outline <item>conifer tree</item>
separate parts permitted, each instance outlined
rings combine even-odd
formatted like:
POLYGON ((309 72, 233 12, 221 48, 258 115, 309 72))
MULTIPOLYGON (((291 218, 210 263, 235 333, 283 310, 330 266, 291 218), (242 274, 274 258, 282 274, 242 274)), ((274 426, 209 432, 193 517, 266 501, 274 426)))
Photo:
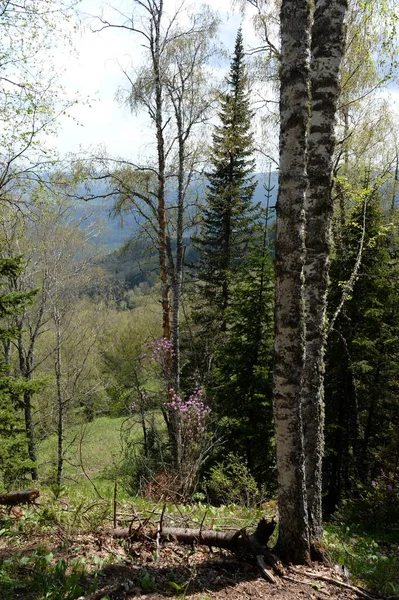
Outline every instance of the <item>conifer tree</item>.
POLYGON ((224 439, 235 448, 235 453, 243 459, 258 484, 270 484, 274 476, 274 460, 272 398, 272 383, 273 333, 274 285, 272 252, 268 222, 268 211, 266 211, 262 239, 255 245, 251 254, 237 277, 233 282, 230 305, 226 312, 228 327, 223 345, 216 351, 211 386, 221 429, 224 439))
POLYGON ((33 392, 38 390, 38 384, 13 376, 9 358, 10 341, 18 336, 18 329, 9 324, 13 316, 21 312, 30 302, 36 291, 26 293, 10 291, 10 283, 17 278, 22 268, 22 258, 1 258, 0 263, 0 340, 3 351, 0 357, 0 483, 6 488, 15 484, 15 480, 30 471, 32 464, 28 457, 28 441, 26 435, 23 416, 24 406, 23 402, 24 394, 28 389, 33 392))
POLYGON ((384 214, 381 207, 380 192, 370 186, 363 189, 342 231, 336 255, 332 263, 331 276, 332 282, 329 303, 333 314, 342 296, 343 283, 348 281, 353 271, 361 243, 363 247, 360 267, 352 289, 336 320, 330 334, 327 352, 326 385, 326 450, 324 464, 326 489, 325 506, 329 512, 334 511, 342 497, 357 491, 360 484, 369 488, 371 480, 378 479, 382 471, 387 474, 395 470, 386 458, 381 462, 381 456, 390 445, 393 431, 397 425, 397 392, 399 345, 399 312, 397 298, 398 281, 397 262, 397 251, 392 245, 392 230, 390 225, 384 225, 384 214))
POLYGON ((222 331, 226 329, 226 321, 225 312, 229 304, 231 292, 231 279, 246 259, 254 230, 254 209, 252 200, 256 185, 253 173, 255 166, 253 140, 251 129, 251 120, 252 116, 247 85, 242 34, 240 29, 237 34, 235 50, 227 80, 228 89, 221 99, 220 124, 215 129, 211 154, 212 170, 207 174, 208 184, 207 206, 204 211, 200 236, 195 239, 195 243, 200 253, 199 268, 199 280, 203 285, 201 289, 206 305, 212 306, 222 331))

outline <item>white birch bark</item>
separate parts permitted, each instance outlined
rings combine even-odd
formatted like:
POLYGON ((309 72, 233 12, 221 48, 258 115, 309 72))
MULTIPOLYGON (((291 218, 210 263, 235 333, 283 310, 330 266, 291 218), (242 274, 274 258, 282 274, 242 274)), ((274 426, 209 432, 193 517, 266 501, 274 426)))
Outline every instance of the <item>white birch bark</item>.
POLYGON ((326 305, 333 205, 331 192, 332 182, 332 159, 335 145, 334 130, 337 101, 340 91, 339 78, 340 66, 344 48, 344 22, 348 4, 347 0, 316 0, 312 32, 310 77, 311 81, 311 111, 308 144, 307 168, 308 174, 308 186, 305 203, 306 227, 306 239, 305 280, 304 292, 306 317, 306 357, 303 377, 302 400, 307 498, 311 546, 316 550, 320 545, 322 537, 322 472, 324 409, 323 387, 324 365, 324 349, 326 337, 326 305))
POLYGON ((304 362, 305 338, 303 300, 304 229, 304 206, 306 190, 306 138, 308 123, 309 99, 309 70, 311 9, 309 0, 283 0, 281 8, 281 33, 280 150, 280 165, 279 192, 276 210, 277 218, 276 245, 275 363, 274 376, 274 404, 278 481, 279 532, 278 547, 279 553, 285 560, 297 563, 309 560, 309 538, 307 514, 301 406, 301 381, 304 362))

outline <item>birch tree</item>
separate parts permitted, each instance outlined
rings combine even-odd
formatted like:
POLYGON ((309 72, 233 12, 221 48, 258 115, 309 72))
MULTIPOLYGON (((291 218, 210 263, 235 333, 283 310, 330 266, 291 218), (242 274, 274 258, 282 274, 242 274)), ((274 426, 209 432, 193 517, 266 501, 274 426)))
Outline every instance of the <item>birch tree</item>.
POLYGON ((3 0, 0 4, 0 101, 1 105, 0 124, 0 202, 23 204, 24 198, 17 190, 19 186, 24 185, 29 181, 41 179, 42 173, 54 160, 54 154, 50 153, 44 143, 43 135, 54 134, 58 117, 76 102, 67 98, 59 83, 59 74, 52 59, 55 47, 59 46, 61 39, 67 53, 68 37, 66 24, 71 18, 76 0, 65 3, 61 0, 22 0, 18 2, 3 0))
POLYGON ((307 561, 309 554, 309 533, 306 496, 301 398, 301 384, 304 361, 305 334, 303 304, 303 269, 305 254, 305 223, 304 208, 306 188, 306 135, 308 123, 309 100, 309 68, 311 16, 310 5, 307 0, 296 2, 284 0, 281 7, 281 78, 280 101, 281 120, 280 131, 280 162, 279 191, 276 209, 277 224, 276 233, 276 266, 275 328, 274 407, 278 479, 279 533, 278 545, 281 553, 294 562, 307 561))
POLYGON ((310 557, 311 550, 317 550, 321 543, 321 462, 323 443, 322 393, 325 328, 325 312, 330 244, 332 155, 334 148, 334 130, 336 103, 339 92, 339 71, 343 50, 345 16, 347 8, 346 0, 316 0, 313 13, 309 0, 283 0, 281 7, 280 172, 280 184, 277 208, 276 261, 276 322, 274 404, 279 495, 278 496, 280 522, 278 546, 282 555, 291 562, 306 562, 310 557))
MULTIPOLYGON (((156 159, 143 164, 133 164, 123 160, 116 161, 116 168, 106 174, 118 197, 115 207, 118 212, 131 211, 139 215, 141 227, 157 247, 161 285, 162 323, 163 338, 173 341, 168 358, 168 376, 167 389, 178 391, 180 383, 180 311, 182 287, 184 248, 184 233, 195 212, 187 209, 187 200, 190 195, 190 186, 203 158, 199 130, 206 121, 211 103, 210 84, 211 77, 207 70, 209 59, 216 51, 212 42, 219 22, 211 10, 205 9, 199 14, 184 14, 189 24, 182 26, 182 6, 171 16, 165 9, 163 0, 135 2, 136 14, 125 19, 120 25, 101 19, 103 28, 118 26, 131 32, 143 42, 145 60, 136 70, 132 66, 124 70, 128 88, 119 93, 119 98, 127 103, 133 113, 142 109, 147 113, 156 139, 156 159)), ((175 467, 179 464, 178 424, 176 411, 171 413, 167 423, 175 467)))

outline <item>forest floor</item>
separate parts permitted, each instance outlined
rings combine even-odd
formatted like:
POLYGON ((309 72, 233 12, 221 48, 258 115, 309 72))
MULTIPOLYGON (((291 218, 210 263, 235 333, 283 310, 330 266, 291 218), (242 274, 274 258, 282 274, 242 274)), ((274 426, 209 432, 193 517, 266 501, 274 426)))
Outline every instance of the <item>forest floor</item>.
POLYGON ((310 600, 340 599, 345 600, 367 597, 365 593, 361 594, 342 586, 344 579, 340 578, 334 570, 323 566, 285 568, 285 575, 279 578, 277 585, 265 580, 258 566, 244 559, 239 559, 227 551, 199 546, 192 547, 166 541, 157 549, 155 542, 149 541, 131 544, 114 538, 111 529, 101 529, 95 533, 68 532, 59 526, 38 528, 31 532, 15 530, 12 536, 0 534, 0 563, 14 565, 12 569, 0 574, 0 600, 41 600, 45 598, 59 600, 81 598, 87 600, 136 600, 140 598, 159 600, 173 597, 194 600, 228 600, 258 599, 289 600, 293 599, 310 600), (75 565, 74 572, 78 572, 76 565, 85 566, 79 576, 79 587, 72 591, 71 579, 59 570, 56 564, 75 565), (39 578, 38 561, 43 571, 39 578))

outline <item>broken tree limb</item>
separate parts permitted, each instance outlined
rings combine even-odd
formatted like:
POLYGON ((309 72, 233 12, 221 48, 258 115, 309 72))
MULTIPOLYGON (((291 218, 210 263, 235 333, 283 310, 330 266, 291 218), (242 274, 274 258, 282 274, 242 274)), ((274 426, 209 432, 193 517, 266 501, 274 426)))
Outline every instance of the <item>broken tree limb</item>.
POLYGON ((257 563, 262 572, 267 580, 272 583, 277 583, 277 579, 276 578, 273 574, 270 569, 268 569, 265 563, 263 555, 257 555, 256 557, 257 563))
POLYGON ((14 491, 0 494, 0 505, 10 506, 11 507, 16 506, 22 504, 29 504, 34 503, 36 499, 40 496, 39 490, 35 489, 30 490, 14 491))
POLYGON ((275 522, 268 522, 263 518, 259 523, 254 533, 248 535, 245 529, 237 531, 223 532, 211 530, 185 528, 171 527, 162 527, 161 532, 158 527, 133 529, 129 528, 118 528, 114 530, 114 537, 136 540, 149 539, 154 540, 159 539, 170 541, 175 541, 191 545, 196 543, 202 545, 227 549, 240 557, 251 556, 256 560, 266 578, 273 583, 277 581, 271 572, 267 570, 264 562, 265 558, 277 573, 281 573, 280 566, 267 547, 267 543, 275 528, 275 522), (257 558, 262 556, 262 561, 257 558))
POLYGON ((291 566, 290 569, 292 572, 297 573, 303 576, 309 577, 310 579, 317 580, 321 581, 356 592, 360 596, 368 600, 377 600, 377 598, 381 598, 381 596, 377 596, 370 592, 363 591, 363 589, 357 586, 346 583, 333 577, 330 577, 315 573, 304 571, 299 570, 291 566))

